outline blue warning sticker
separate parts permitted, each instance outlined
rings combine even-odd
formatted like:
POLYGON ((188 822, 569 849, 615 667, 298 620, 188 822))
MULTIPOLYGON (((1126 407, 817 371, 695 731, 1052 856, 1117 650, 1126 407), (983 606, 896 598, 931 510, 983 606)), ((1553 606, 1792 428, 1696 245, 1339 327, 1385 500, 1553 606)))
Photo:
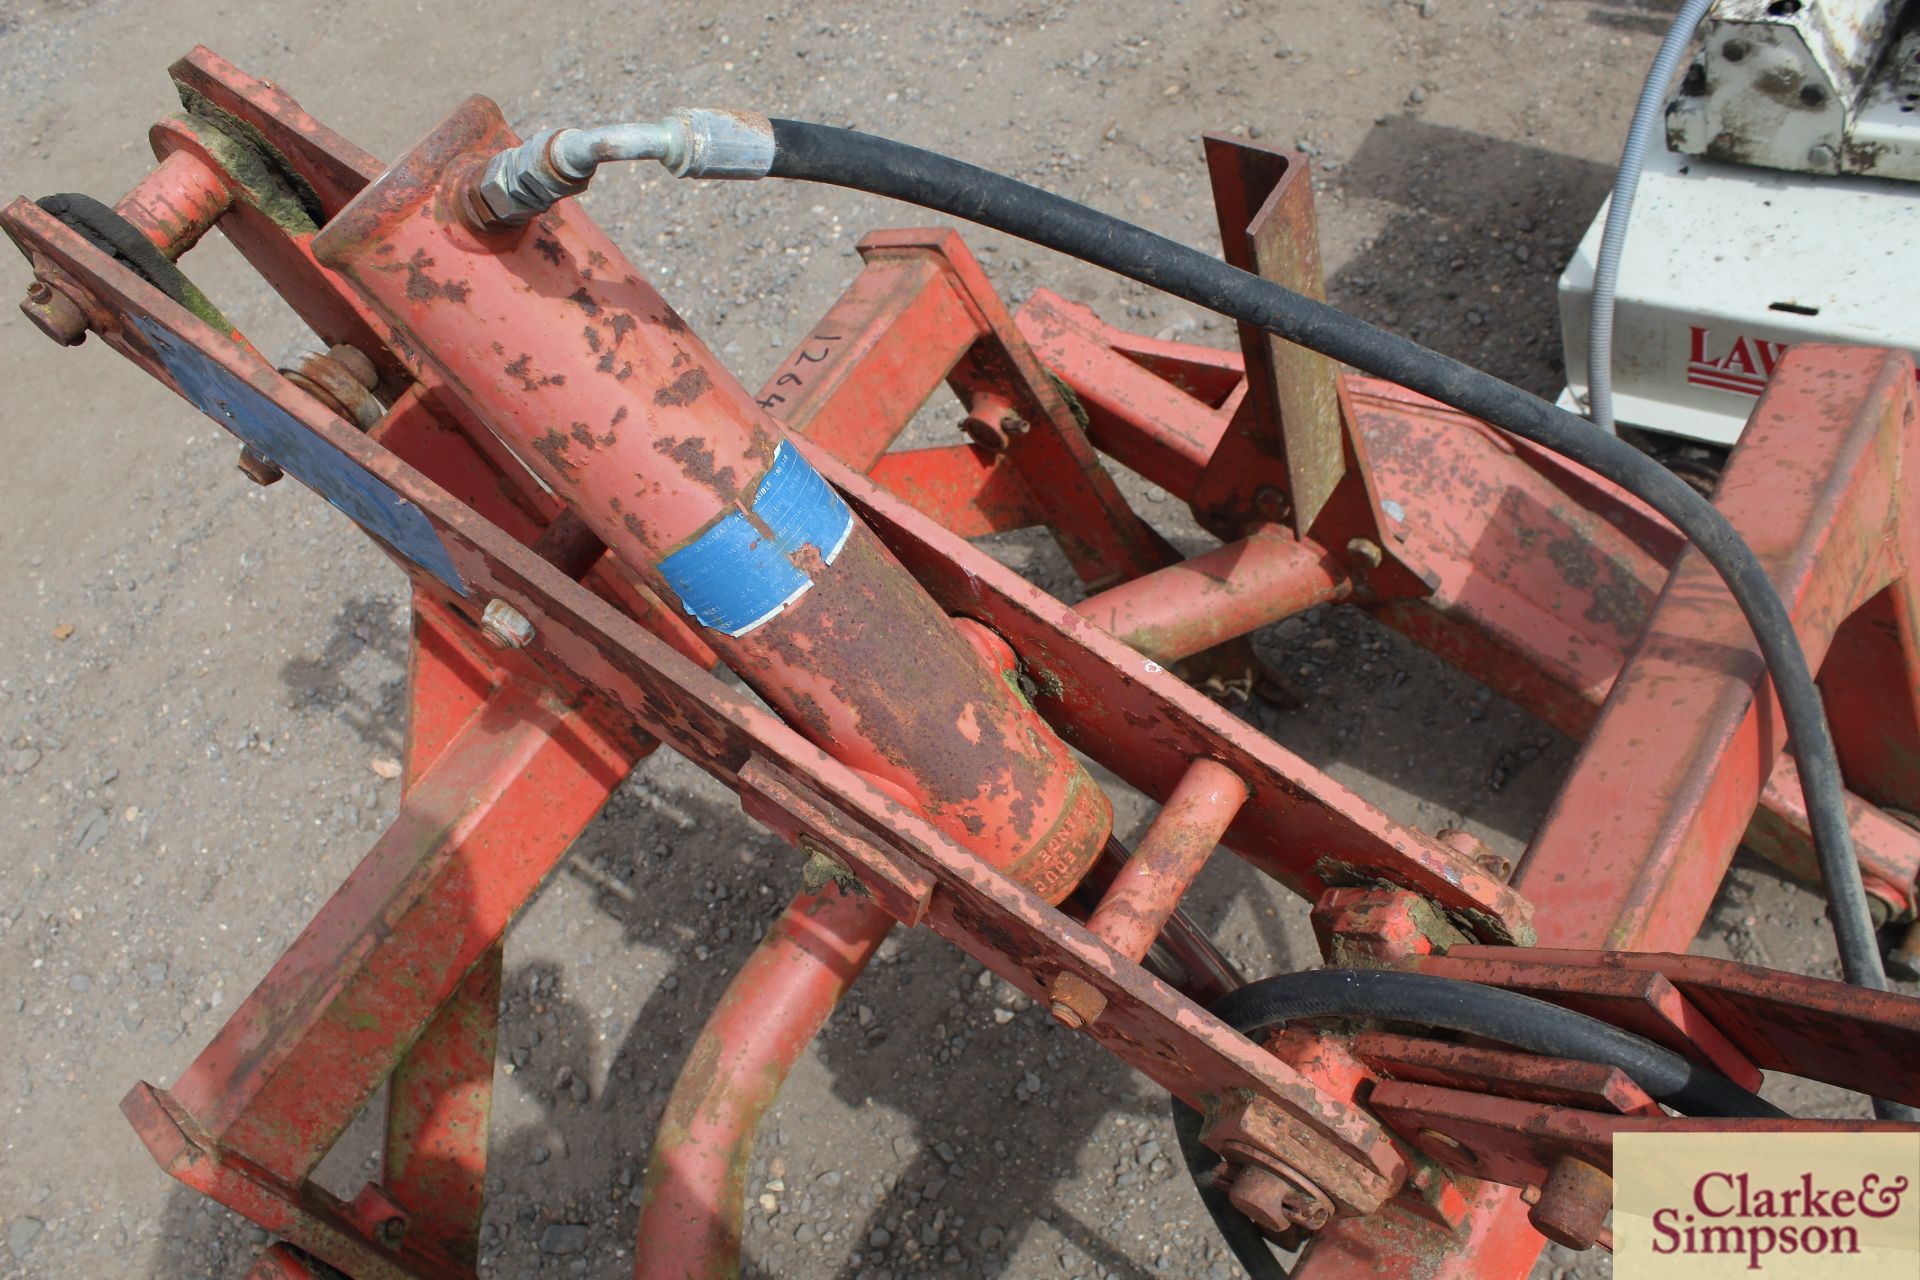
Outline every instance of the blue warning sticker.
POLYGON ((831 565, 844 547, 853 525, 852 511, 790 441, 782 441, 752 503, 753 521, 740 511, 729 513, 703 534, 662 561, 659 567, 687 611, 703 625, 736 638, 763 624, 810 589, 814 582, 789 558, 807 546, 816 547, 823 563, 831 565))
POLYGON ((152 320, 136 315, 131 319, 163 369, 188 401, 272 462, 307 485, 360 526, 464 596, 470 594, 440 538, 423 512, 358 462, 302 423, 296 416, 205 353, 152 320))

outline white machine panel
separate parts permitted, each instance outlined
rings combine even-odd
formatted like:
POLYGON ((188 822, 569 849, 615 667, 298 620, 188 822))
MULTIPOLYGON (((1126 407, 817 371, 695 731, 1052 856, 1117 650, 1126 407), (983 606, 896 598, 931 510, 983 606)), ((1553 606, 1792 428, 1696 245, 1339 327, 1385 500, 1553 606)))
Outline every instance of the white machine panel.
MULTIPOLYGON (((1920 184, 1855 177, 1833 178, 1726 164, 1655 148, 1648 155, 1620 268, 1616 306, 1613 377, 1616 420, 1625 425, 1725 446, 1734 442, 1786 346, 1811 341, 1898 347, 1920 354, 1920 184)), ((1562 405, 1585 413, 1588 324, 1593 271, 1607 211, 1603 205, 1558 283, 1558 297, 1569 386, 1562 405)))

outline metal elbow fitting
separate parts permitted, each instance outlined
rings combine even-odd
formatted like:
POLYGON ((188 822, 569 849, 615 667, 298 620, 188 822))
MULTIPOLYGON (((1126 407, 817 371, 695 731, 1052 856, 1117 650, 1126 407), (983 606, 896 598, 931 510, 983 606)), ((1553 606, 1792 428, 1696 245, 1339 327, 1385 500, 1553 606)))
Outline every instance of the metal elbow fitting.
POLYGON ((748 179, 766 176, 775 155, 771 122, 762 114, 711 109, 679 109, 657 122, 622 124, 589 129, 546 130, 491 158, 474 187, 475 214, 488 230, 523 225, 562 199, 584 192, 598 166, 609 161, 655 159, 677 177, 748 179))

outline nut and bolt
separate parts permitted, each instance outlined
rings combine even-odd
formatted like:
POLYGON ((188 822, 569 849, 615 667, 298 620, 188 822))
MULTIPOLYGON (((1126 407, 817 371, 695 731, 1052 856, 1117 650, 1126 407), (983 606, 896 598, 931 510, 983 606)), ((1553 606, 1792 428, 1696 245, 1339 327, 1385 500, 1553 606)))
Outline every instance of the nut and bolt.
POLYGON ((250 445, 244 445, 238 459, 238 468, 251 482, 264 487, 278 482, 284 474, 279 466, 258 452, 250 445))
POLYGON ((1055 1020, 1070 1029, 1078 1030, 1095 1024, 1109 1003, 1103 993, 1077 975, 1064 971, 1057 974, 1049 990, 1050 1011, 1055 1020))
POLYGON ((1811 167, 1821 170, 1831 169, 1835 166, 1838 158, 1837 152, 1827 143, 1818 143, 1811 147, 1807 154, 1807 162, 1811 167))
POLYGON ((1463 855, 1478 868, 1490 876, 1503 882, 1510 877, 1514 869, 1513 863, 1492 850, 1478 837, 1469 831, 1459 828, 1445 828, 1436 833, 1436 839, 1445 846, 1463 855))
POLYGON ((61 345, 72 346, 83 342, 89 327, 85 312, 71 297, 45 280, 37 278, 31 282, 18 309, 44 334, 61 345))
POLYGON ((1284 522, 1291 513, 1291 504, 1289 496, 1282 490, 1274 486, 1260 486, 1253 496, 1253 509, 1260 518, 1277 523, 1284 522))
POLYGON ((1379 544, 1367 538, 1356 537, 1347 542, 1346 549, 1349 560, 1358 567, 1369 570, 1379 568, 1384 559, 1384 554, 1379 544))
POLYGON ((1529 1220, 1537 1231, 1548 1239, 1576 1251, 1588 1249, 1607 1236, 1606 1220, 1613 1205, 1613 1180, 1609 1174, 1578 1158, 1563 1155, 1556 1160, 1529 1211, 1529 1220))
POLYGON ((395 1215, 382 1220, 375 1229, 375 1237, 380 1243, 390 1249, 398 1248, 404 1238, 408 1224, 403 1216, 395 1215))
POLYGON ((1283 1234, 1296 1228, 1310 1232, 1319 1230, 1332 1218, 1332 1206, 1324 1194, 1262 1165, 1247 1164, 1240 1167, 1228 1189, 1228 1198, 1237 1209, 1265 1232, 1276 1235, 1283 1234))
POLYGON ((1014 411, 998 407, 989 407, 970 414, 961 422, 962 429, 977 445, 997 452, 1006 449, 1012 441, 1028 431, 1029 423, 1014 411))
POLYGON ((481 630, 488 640, 498 648, 513 650, 523 649, 533 640, 535 633, 534 625, 516 608, 502 599, 493 599, 485 606, 481 621, 481 630))

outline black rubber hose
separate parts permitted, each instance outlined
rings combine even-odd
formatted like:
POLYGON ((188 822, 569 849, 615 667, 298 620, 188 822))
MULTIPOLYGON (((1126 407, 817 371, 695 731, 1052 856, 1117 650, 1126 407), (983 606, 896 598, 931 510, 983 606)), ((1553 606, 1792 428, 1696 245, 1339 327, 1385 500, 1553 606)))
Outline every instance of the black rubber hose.
MULTIPOLYGON (((1655 1099, 1691 1116, 1779 1117, 1787 1114, 1729 1079, 1670 1050, 1584 1014, 1517 993, 1460 980, 1398 971, 1325 969, 1278 975, 1247 984, 1213 1005, 1213 1012, 1240 1033, 1255 1039, 1292 1021, 1325 1017, 1361 1018, 1452 1030, 1547 1056, 1604 1064, 1619 1069, 1655 1099)), ((1172 1120, 1186 1163, 1204 1204, 1242 1267, 1256 1280, 1285 1275, 1257 1229, 1210 1182, 1220 1158, 1202 1143, 1203 1116, 1176 1097, 1171 1100, 1172 1120)))
POLYGON ((1410 388, 1573 460, 1645 501, 1678 528, 1719 572, 1749 622, 1772 677, 1797 760, 1842 966, 1850 983, 1886 990, 1885 974, 1851 840, 1841 775, 1819 694, 1788 612, 1752 551, 1710 503, 1647 455, 1555 406, 1490 375, 1186 246, 1060 196, 951 158, 872 135, 776 118, 771 176, 818 182, 886 196, 990 227, 1113 271, 1410 388))
POLYGON ((1255 1038, 1294 1020, 1327 1017, 1347 1017, 1411 1024, 1481 1037, 1532 1053, 1611 1066, 1622 1071, 1654 1099, 1690 1116, 1779 1117, 1788 1114, 1722 1075, 1660 1045, 1582 1013, 1526 995, 1465 980, 1391 970, 1321 969, 1278 975, 1249 983, 1217 1001, 1212 1012, 1244 1035, 1255 1038))

